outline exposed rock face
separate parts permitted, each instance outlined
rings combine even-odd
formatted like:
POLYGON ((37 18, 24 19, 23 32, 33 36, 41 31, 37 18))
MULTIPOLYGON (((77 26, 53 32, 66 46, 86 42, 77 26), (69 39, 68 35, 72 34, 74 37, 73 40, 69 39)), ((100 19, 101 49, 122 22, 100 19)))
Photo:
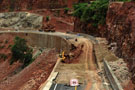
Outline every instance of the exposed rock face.
POLYGON ((75 24, 74 31, 77 32, 81 32, 89 34, 96 36, 103 36, 107 38, 109 42, 110 43, 111 43, 115 42, 117 47, 116 51, 115 52, 118 56, 123 58, 127 61, 129 68, 129 69, 132 73, 132 79, 135 84, 135 2, 124 2, 126 3, 118 2, 114 2, 116 3, 111 3, 108 10, 106 20, 106 25, 108 25, 104 27, 100 26, 96 29, 92 28, 90 23, 84 23, 82 22, 78 19, 75 20, 75 24))
POLYGON ((106 21, 108 28, 107 30, 108 34, 107 38, 109 42, 115 42, 117 43, 117 47, 118 47, 116 51, 116 53, 119 57, 123 57, 129 64, 129 67, 134 77, 133 78, 134 84, 135 82, 135 3, 133 2, 128 2, 124 3, 111 3, 108 11, 107 18, 107 23, 106 21))
POLYGON ((16 12, 11 12, 9 13, 0 13, 0 28, 4 28, 19 29, 36 29, 41 28, 42 24, 43 18, 42 16, 30 13, 24 12, 20 12, 14 13, 16 12))

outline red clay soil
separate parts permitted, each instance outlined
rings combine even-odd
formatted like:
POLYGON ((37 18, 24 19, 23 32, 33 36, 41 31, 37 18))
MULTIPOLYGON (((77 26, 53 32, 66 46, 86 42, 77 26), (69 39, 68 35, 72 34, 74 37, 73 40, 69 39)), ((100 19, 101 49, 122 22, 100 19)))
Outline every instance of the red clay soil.
POLYGON ((124 90, 135 90, 135 86, 132 82, 131 80, 126 87, 125 86, 124 90))
POLYGON ((79 63, 80 61, 80 57, 83 52, 83 45, 79 44, 75 50, 71 51, 71 52, 74 56, 70 61, 69 63, 79 63))
POLYGON ((13 44, 13 37, 10 35, 9 35, 4 34, 0 35, 0 54, 1 56, 2 54, 6 55, 5 61, 3 57, 2 59, 0 55, 0 58, 0 82, 4 80, 5 79, 7 79, 5 78, 12 74, 14 70, 20 66, 20 65, 22 65, 17 62, 12 65, 13 66, 9 65, 9 62, 11 58, 11 53, 10 48, 12 47, 8 47, 13 44))
POLYGON ((17 71, 21 66, 22 64, 18 62, 17 62, 12 65, 9 64, 11 57, 11 53, 9 45, 13 44, 13 39, 15 38, 11 35, 4 34, 0 35, 0 47, 2 46, 2 48, 0 48, 0 53, 0 54, 4 54, 8 57, 4 60, 5 59, 0 59, 0 90, 37 90, 40 85, 44 82, 45 82, 52 70, 55 64, 57 59, 55 50, 52 50, 48 52, 49 53, 44 52, 39 56, 38 57, 34 62, 19 72, 17 71), (3 46, 4 45, 4 48, 3 46))
POLYGON ((42 53, 42 55, 41 55, 31 64, 27 67, 25 68, 20 72, 10 77, 9 77, 5 80, 0 82, 0 90, 37 90, 42 83, 45 82, 52 70, 55 64, 57 59, 56 57, 56 53, 54 50, 50 51, 47 55, 46 52, 42 53))
POLYGON ((53 8, 60 8, 67 7, 71 8, 72 6, 72 4, 79 2, 86 2, 90 0, 13 0, 15 1, 7 0, 1 0, 0 3, 0 10, 1 12, 6 11, 18 11, 22 10, 20 11, 25 10, 32 10, 48 8, 48 9, 53 8))
POLYGON ((64 9, 60 9, 56 10, 58 9, 51 10, 43 9, 38 9, 40 10, 35 10, 29 11, 29 12, 38 14, 43 16, 44 18, 43 22, 43 26, 44 26, 49 23, 49 24, 53 24, 51 25, 55 26, 55 30, 58 31, 62 32, 73 31, 74 23, 73 24, 74 20, 73 16, 68 15, 64 13, 64 9), (46 16, 49 16, 50 18, 50 19, 47 23, 46 19, 46 16))

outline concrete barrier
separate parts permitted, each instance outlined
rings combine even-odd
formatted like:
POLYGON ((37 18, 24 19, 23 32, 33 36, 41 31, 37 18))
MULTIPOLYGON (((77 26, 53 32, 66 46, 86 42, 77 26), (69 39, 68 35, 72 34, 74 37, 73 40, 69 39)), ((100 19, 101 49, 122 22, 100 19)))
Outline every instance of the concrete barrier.
POLYGON ((27 40, 28 44, 34 47, 37 46, 35 47, 49 48, 53 48, 51 49, 55 48, 57 52, 62 53, 60 52, 65 51, 65 53, 69 53, 70 51, 70 43, 65 39, 59 35, 59 36, 54 34, 42 32, 29 32, 25 31, 21 32, 23 31, 19 32, 21 31, 11 32, 6 31, 4 32, 0 32, 0 34, 9 34, 14 36, 18 36, 23 38, 27 40))
POLYGON ((110 66, 109 66, 107 61, 105 60, 103 60, 104 64, 104 67, 105 73, 113 89, 114 90, 123 90, 123 89, 118 80, 112 71, 110 66))

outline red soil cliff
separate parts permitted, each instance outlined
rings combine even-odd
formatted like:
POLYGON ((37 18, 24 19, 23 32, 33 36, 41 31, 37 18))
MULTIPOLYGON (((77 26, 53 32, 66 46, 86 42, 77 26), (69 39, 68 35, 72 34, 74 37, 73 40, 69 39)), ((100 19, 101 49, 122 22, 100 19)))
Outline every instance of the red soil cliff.
POLYGON ((88 33, 95 36, 102 36, 106 37, 109 42, 109 43, 116 42, 117 44, 117 46, 116 55, 122 58, 124 58, 127 63, 128 63, 130 71, 132 72, 132 80, 134 84, 135 82, 135 2, 124 2, 126 3, 118 2, 114 2, 116 3, 111 3, 108 9, 106 20, 106 26, 103 27, 99 26, 98 29, 93 28, 91 25, 91 23, 84 23, 82 22, 78 19, 75 20, 75 24, 74 29, 75 32, 81 32, 88 33))
POLYGON ((108 11, 107 18, 107 22, 106 20, 108 28, 107 30, 108 34, 107 38, 109 42, 116 42, 117 44, 117 48, 118 46, 116 53, 118 56, 124 58, 129 64, 130 71, 132 72, 133 78, 132 77, 134 84, 135 82, 135 17, 134 19, 135 15, 135 2, 128 2, 124 3, 111 3, 108 11))
POLYGON ((6 11, 17 11, 24 10, 28 10, 35 9, 33 10, 38 9, 51 8, 55 8, 70 7, 71 9, 72 5, 73 4, 79 2, 85 1, 85 2, 89 0, 1 0, 0 3, 0 10, 1 12, 6 11))

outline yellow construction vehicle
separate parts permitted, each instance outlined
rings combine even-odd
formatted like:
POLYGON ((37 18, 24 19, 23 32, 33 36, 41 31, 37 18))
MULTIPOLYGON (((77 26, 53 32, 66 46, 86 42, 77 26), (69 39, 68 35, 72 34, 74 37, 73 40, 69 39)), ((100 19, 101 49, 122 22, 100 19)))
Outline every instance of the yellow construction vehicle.
POLYGON ((62 54, 61 54, 58 56, 62 59, 62 63, 63 61, 64 63, 66 58, 64 54, 66 53, 63 51, 62 54))

